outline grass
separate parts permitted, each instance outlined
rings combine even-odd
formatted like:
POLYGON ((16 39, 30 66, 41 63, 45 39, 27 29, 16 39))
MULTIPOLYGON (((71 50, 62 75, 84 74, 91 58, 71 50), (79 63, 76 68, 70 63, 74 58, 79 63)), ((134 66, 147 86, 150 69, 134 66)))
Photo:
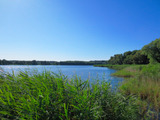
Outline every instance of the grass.
POLYGON ((120 70, 116 72, 111 75, 122 77, 125 77, 126 79, 120 88, 119 88, 121 92, 127 95, 135 95, 141 99, 140 106, 144 106, 142 107, 141 108, 141 114, 146 114, 145 116, 151 117, 152 115, 153 119, 159 119, 160 114, 159 110, 160 106, 160 64, 151 64, 147 65, 107 65, 107 67, 118 69, 120 70))
POLYGON ((160 64, 155 64, 157 65, 148 65, 141 67, 143 66, 136 66, 137 74, 138 75, 136 75, 132 78, 131 79, 126 81, 121 87, 122 90, 126 92, 131 92, 129 93, 137 94, 143 99, 144 99, 148 100, 154 104, 154 106, 156 106, 160 107, 160 64))
POLYGON ((112 74, 113 76, 122 77, 134 77, 140 74, 140 73, 143 67, 144 69, 145 65, 134 65, 128 66, 130 65, 123 65, 125 66, 121 65, 124 67, 117 66, 119 67, 119 71, 116 72, 112 74))
POLYGON ((129 66, 132 66, 130 65, 115 65, 107 64, 104 64, 100 65, 93 65, 96 67, 107 67, 111 69, 113 69, 120 70, 129 66))
POLYGON ((13 119, 20 120, 65 120, 124 120, 136 120, 140 117, 138 112, 139 108, 137 104, 137 99, 131 95, 125 96, 119 92, 115 92, 111 91, 110 84, 104 81, 100 82, 98 79, 96 83, 90 83, 89 80, 83 81, 79 78, 75 76, 71 79, 69 79, 65 76, 61 74, 56 74, 49 71, 45 71, 41 73, 25 71, 26 72, 19 72, 19 74, 15 75, 14 72, 12 74, 1 72, 0 77, 0 118, 3 120, 13 119))
POLYGON ((138 75, 140 70, 141 72, 141 69, 146 65, 113 65, 107 64, 105 65, 94 65, 97 67, 108 67, 108 68, 117 70, 119 70, 112 74, 113 76, 122 77, 133 77, 137 75, 137 73, 138 75))

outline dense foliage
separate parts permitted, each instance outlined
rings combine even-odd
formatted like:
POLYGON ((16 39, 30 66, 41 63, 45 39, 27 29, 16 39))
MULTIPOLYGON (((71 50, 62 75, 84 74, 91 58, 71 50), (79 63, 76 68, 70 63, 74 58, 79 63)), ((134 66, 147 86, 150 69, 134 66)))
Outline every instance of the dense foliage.
POLYGON ((122 54, 117 54, 111 57, 109 61, 107 62, 110 64, 120 64, 118 65, 125 64, 148 64, 149 62, 149 58, 148 60, 147 55, 144 55, 141 50, 136 50, 132 51, 128 51, 122 54))
POLYGON ((53 61, 35 61, 37 60, 29 61, 24 61, 12 60, 8 60, 2 59, 4 60, 0 60, 0 65, 89 65, 102 64, 106 64, 106 61, 105 60, 97 61, 59 61, 61 62, 53 61))
POLYGON ((157 40, 152 41, 150 44, 146 45, 140 50, 128 51, 122 54, 117 54, 111 57, 108 62, 110 64, 120 64, 118 65, 125 64, 141 64, 156 63, 160 63, 160 39, 155 39, 157 40))
POLYGON ((131 96, 126 97, 122 95, 122 94, 118 92, 114 93, 111 89, 109 83, 104 81, 102 82, 98 81, 93 84, 88 81, 83 81, 75 76, 73 79, 69 79, 62 75, 58 75, 54 73, 50 72, 46 72, 46 71, 41 74, 35 72, 25 72, 21 72, 17 75, 5 73, 0 74, 0 119, 8 119, 25 120, 23 119, 32 120, 135 120, 139 119, 138 108, 139 108, 136 103, 136 99, 131 96))
POLYGON ((143 51, 145 55, 147 55, 150 60, 150 63, 160 63, 160 39, 156 39, 156 40, 151 42, 150 44, 146 45, 142 48, 142 52, 143 51))

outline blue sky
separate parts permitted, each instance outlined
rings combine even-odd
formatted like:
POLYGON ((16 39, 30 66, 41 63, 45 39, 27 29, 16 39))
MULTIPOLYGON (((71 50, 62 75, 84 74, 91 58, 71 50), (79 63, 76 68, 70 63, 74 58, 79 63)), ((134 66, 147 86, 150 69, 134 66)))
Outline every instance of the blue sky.
POLYGON ((123 52, 131 50, 140 49, 145 45, 156 39, 160 37, 160 0, 0 0, 0 44, 1 48, 0 53, 0 59, 15 60, 54 60, 58 61, 65 60, 106 60, 115 54, 123 53, 123 52))

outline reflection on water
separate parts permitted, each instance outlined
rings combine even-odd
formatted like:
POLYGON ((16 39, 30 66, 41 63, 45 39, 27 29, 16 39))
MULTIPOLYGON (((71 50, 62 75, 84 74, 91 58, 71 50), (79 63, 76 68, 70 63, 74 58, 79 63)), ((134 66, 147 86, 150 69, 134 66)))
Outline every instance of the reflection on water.
POLYGON ((35 70, 40 73, 44 71, 44 70, 56 72, 54 73, 61 73, 65 75, 69 78, 71 78, 76 75, 79 77, 81 77, 82 80, 86 80, 89 79, 92 83, 95 80, 100 80, 100 81, 104 80, 110 83, 113 88, 117 86, 117 85, 123 81, 123 78, 121 78, 115 77, 110 75, 115 72, 115 70, 106 68, 104 67, 100 67, 86 66, 64 65, 2 65, 0 67, 6 72, 10 72, 11 74, 13 70, 16 75, 19 71, 33 71, 35 70))

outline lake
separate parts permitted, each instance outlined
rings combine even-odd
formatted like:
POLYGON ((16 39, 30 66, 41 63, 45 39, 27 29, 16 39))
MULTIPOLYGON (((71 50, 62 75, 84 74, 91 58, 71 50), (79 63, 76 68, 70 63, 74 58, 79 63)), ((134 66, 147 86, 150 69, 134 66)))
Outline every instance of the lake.
POLYGON ((111 69, 104 67, 96 67, 89 65, 71 65, 0 65, 0 67, 6 72, 10 72, 11 74, 13 70, 14 71, 16 75, 19 71, 32 70, 36 70, 40 73, 44 71, 44 70, 56 72, 54 73, 60 73, 60 72, 65 75, 69 78, 71 78, 76 75, 79 77, 81 77, 82 80, 86 80, 88 79, 92 82, 94 82, 94 80, 100 80, 100 81, 104 80, 111 83, 112 88, 114 88, 118 86, 123 80, 123 78, 121 78, 112 76, 110 75, 116 71, 116 70, 111 69))

